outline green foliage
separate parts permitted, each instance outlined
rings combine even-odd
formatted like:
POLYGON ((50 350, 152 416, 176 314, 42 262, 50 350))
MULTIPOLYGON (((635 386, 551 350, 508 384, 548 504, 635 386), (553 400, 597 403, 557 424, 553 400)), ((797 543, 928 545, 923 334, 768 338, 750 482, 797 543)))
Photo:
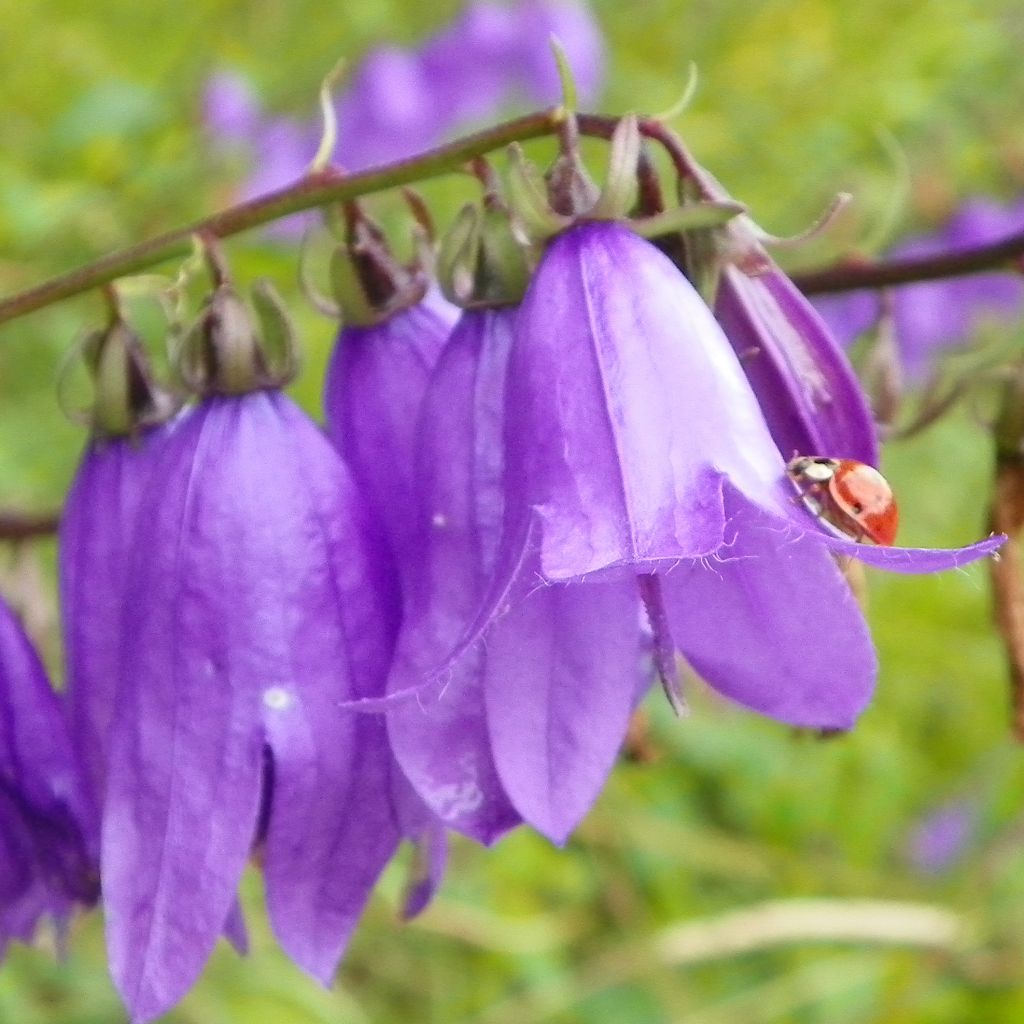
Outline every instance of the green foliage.
MULTIPOLYGON (((692 718, 674 722, 656 699, 649 706, 651 763, 624 762, 578 835, 563 852, 524 832, 487 851, 459 842, 442 896, 416 923, 397 925, 402 866, 391 868, 362 925, 334 992, 323 992, 285 961, 255 909, 250 960, 221 948, 195 991, 167 1020, 208 1024, 284 1021, 564 1022, 644 1021, 687 1024, 1017 1021, 1024 1015, 1024 857, 1021 756, 1007 741, 1004 667, 991 627, 984 566, 935 577, 872 576, 870 612, 883 666, 877 701, 853 735, 826 741, 797 735, 696 692, 692 718), (962 915, 968 929, 960 949, 944 954, 863 944, 779 946, 682 966, 665 961, 656 942, 663 929, 766 901, 801 897, 925 901, 962 915), (964 860, 943 875, 925 876, 906 862, 905 840, 921 816, 954 797, 977 805, 978 824, 964 860)), ((1014 0, 763 0, 657 0, 639 5, 598 3, 612 43, 612 79, 605 108, 655 110, 670 107, 691 59, 703 72, 697 103, 675 123, 704 162, 774 231, 799 230, 839 187, 856 191, 862 213, 849 238, 878 224, 900 181, 878 133, 891 135, 906 156, 913 184, 903 227, 940 216, 959 198, 981 190, 1007 195, 1020 186, 1024 23, 1014 0)), ((241 167, 211 155, 196 115, 204 77, 225 63, 251 74, 274 110, 312 113, 319 79, 337 58, 391 35, 409 42, 449 18, 455 4, 202 1, 184 5, 27 0, 5 6, 4 36, 20 49, 5 65, 0 174, 0 292, 10 292, 115 247, 198 217, 228 200, 241 167)), ((53 399, 54 374, 76 331, 101 314, 92 296, 0 328, 0 505, 45 508, 58 504, 74 467, 82 434, 59 414, 53 399)), ((982 533, 991 461, 983 432, 965 416, 888 451, 886 470, 902 498, 907 543, 957 545, 982 533)), ((105 972, 100 921, 76 922, 65 961, 18 948, 0 973, 0 1022, 90 1024, 123 1019, 105 972)), ((333 328, 297 298, 294 250, 252 235, 229 247, 240 276, 274 275, 288 295, 306 340, 307 368, 296 390, 313 411, 333 328)), ((446 181, 425 190, 445 222, 466 184, 446 181)), ((258 906, 258 879, 252 877, 246 903, 258 906)), ((808 622, 807 644, 829 644, 808 622)))

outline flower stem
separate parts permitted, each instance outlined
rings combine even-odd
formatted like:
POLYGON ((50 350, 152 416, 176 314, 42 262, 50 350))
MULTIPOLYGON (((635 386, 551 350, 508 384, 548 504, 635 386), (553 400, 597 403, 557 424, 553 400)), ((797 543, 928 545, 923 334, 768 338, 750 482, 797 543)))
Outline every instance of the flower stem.
MULTIPOLYGON (((223 239, 315 207, 418 182, 459 170, 475 158, 508 145, 556 133, 565 120, 565 109, 556 107, 510 120, 406 159, 350 175, 331 167, 313 173, 289 186, 226 209, 201 220, 133 246, 112 253, 0 301, 0 324, 190 252, 192 236, 202 234, 223 239)), ((845 261, 822 270, 796 275, 794 280, 808 294, 883 287, 959 276, 991 270, 1021 270, 1024 257, 1024 232, 1019 232, 991 244, 926 257, 870 261, 845 261)), ((639 119, 640 134, 664 147, 678 174, 703 184, 697 167, 681 139, 656 118, 639 119)), ((619 117, 581 113, 577 117, 580 133, 610 139, 619 117)), ((650 190, 654 172, 644 153, 640 188, 650 190)))
POLYGON ((793 275, 793 280, 805 294, 833 293, 861 289, 881 288, 962 276, 989 271, 1004 271, 1021 273, 1024 269, 1024 231, 1010 234, 993 242, 927 256, 871 260, 843 261, 831 267, 793 275))
POLYGON ((336 201, 342 201, 454 172, 474 158, 517 141, 524 141, 554 133, 565 116, 559 107, 510 120, 407 159, 348 175, 333 167, 309 175, 294 184, 224 210, 202 220, 108 255, 0 301, 0 324, 130 274, 137 273, 165 261, 186 255, 190 250, 192 237, 198 233, 223 239, 293 214, 336 201))
POLYGON ((2 509, 0 513, 0 540, 18 541, 55 534, 59 524, 60 513, 32 513, 11 509, 2 509))

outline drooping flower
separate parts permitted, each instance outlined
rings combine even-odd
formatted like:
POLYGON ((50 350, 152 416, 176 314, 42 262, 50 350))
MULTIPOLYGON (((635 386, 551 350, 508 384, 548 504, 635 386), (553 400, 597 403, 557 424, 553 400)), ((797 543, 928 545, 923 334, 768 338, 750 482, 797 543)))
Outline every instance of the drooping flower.
MULTIPOLYGON (((102 838, 104 900, 112 974, 136 1021, 150 1020, 171 1006, 191 985, 233 913, 235 894, 253 843, 260 844, 271 926, 282 946, 300 966, 327 984, 377 877, 405 834, 414 834, 426 813, 394 764, 382 716, 352 714, 345 702, 382 696, 398 616, 392 576, 364 504, 341 458, 319 428, 285 396, 266 386, 266 364, 237 296, 222 284, 207 315, 185 343, 203 346, 186 375, 209 395, 180 422, 155 453, 153 475, 161 484, 143 495, 129 569, 117 707, 111 731, 102 838)), ((422 903, 436 883, 441 864, 435 859, 413 902, 422 903)))
MULTIPOLYGON (((404 622, 388 687, 396 693, 416 685, 421 673, 440 663, 457 641, 485 593, 500 528, 503 507, 501 449, 502 395, 516 309, 508 308, 465 313, 455 329, 432 378, 419 422, 419 448, 415 476, 419 515, 412 516, 419 558, 408 567, 404 622)), ((445 824, 488 844, 520 821, 498 778, 487 731, 483 687, 487 651, 474 650, 451 674, 441 699, 398 706, 389 713, 389 731, 395 755, 415 788, 445 824)))
POLYGON ((422 299, 374 324, 345 326, 340 330, 325 380, 324 401, 327 431, 352 471, 388 537, 394 554, 400 559, 411 554, 410 532, 414 527, 413 457, 416 426, 428 380, 458 312, 433 289, 422 299))
POLYGON ((764 263, 750 274, 740 265, 728 264, 722 269, 715 301, 715 316, 740 359, 741 365, 756 395, 775 444, 787 459, 799 453, 851 459, 877 466, 879 458, 876 429, 865 396, 846 357, 816 310, 782 271, 766 257, 764 263))
POLYGON ((80 352, 93 380, 94 396, 89 416, 90 438, 64 504, 59 530, 58 559, 65 654, 66 697, 73 740, 98 800, 105 786, 108 735, 114 712, 122 646, 122 616, 127 586, 128 554, 135 530, 138 507, 149 486, 154 450, 174 426, 166 422, 175 409, 172 401, 153 383, 141 341, 118 313, 107 327, 92 333, 84 341, 80 352))
POLYGON ((97 842, 97 815, 88 779, 76 754, 61 702, 50 686, 40 659, 13 612, 0 600, 0 959, 12 940, 30 941, 41 918, 49 916, 60 925, 66 922, 76 904, 92 905, 98 897, 97 842))
MULTIPOLYGON (((664 255, 619 224, 594 222, 571 228, 550 245, 519 309, 504 389, 502 453, 490 457, 503 463, 503 525, 488 596, 467 637, 483 633, 487 663, 501 668, 486 679, 484 701, 488 740, 505 791, 521 816, 554 838, 562 839, 596 795, 624 733, 629 708, 637 687, 640 599, 654 630, 659 672, 670 676, 678 649, 710 685, 740 704, 795 725, 847 729, 870 698, 877 664, 862 615, 832 557, 835 552, 901 571, 931 571, 961 564, 995 549, 998 537, 954 552, 864 547, 827 529, 795 502, 782 458, 731 346, 695 291, 664 255), (808 621, 829 643, 808 642, 808 621), (599 671, 589 659, 600 648, 599 671)), ((457 647, 450 669, 457 682, 461 660, 480 655, 468 638, 457 647)), ((482 492, 486 508, 495 506, 494 493, 486 490, 482 492)))
MULTIPOLYGON (((949 347, 967 342, 975 330, 986 321, 1018 319, 1024 306, 1024 286, 1017 275, 1006 273, 987 273, 901 286, 893 290, 892 317, 904 372, 911 381, 922 381, 937 355, 949 347)), ((966 202, 939 232, 906 240, 888 253, 893 257, 922 257, 947 252, 957 253, 999 239, 1024 228, 1024 203, 1007 208, 981 198, 966 202)), ((814 297, 813 302, 841 344, 849 345, 876 323, 882 314, 878 292, 855 291, 814 297)))

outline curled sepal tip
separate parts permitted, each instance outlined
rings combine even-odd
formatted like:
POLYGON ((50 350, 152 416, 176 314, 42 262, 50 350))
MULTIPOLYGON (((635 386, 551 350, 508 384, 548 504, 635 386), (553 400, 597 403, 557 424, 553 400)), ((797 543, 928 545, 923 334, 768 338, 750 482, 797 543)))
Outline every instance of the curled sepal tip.
POLYGON ((762 244, 775 248, 794 249, 825 234, 837 223, 839 218, 853 200, 852 193, 838 192, 818 218, 806 229, 792 236, 778 236, 768 233, 758 226, 754 225, 754 234, 762 244))
POLYGON ((679 117, 688 110, 696 94, 699 83, 699 71, 696 63, 691 61, 688 67, 687 77, 680 95, 671 107, 659 114, 655 115, 654 119, 661 122, 669 122, 679 117))
POLYGON ((329 166, 337 144, 338 136, 337 115, 332 93, 346 71, 347 61, 341 57, 323 79, 319 93, 319 101, 322 123, 321 137, 316 154, 310 164, 308 174, 320 174, 329 166))
POLYGON ((565 48, 558 36, 552 33, 549 38, 551 48, 557 68, 562 100, 561 107, 564 112, 569 115, 575 114, 578 108, 578 92, 572 69, 565 48))

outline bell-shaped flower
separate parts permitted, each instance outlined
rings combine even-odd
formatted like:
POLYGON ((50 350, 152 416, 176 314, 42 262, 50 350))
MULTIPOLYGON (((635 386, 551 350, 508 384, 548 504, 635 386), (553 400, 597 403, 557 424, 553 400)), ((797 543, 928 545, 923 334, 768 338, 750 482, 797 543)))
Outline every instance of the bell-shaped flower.
POLYGON ((729 263, 722 268, 715 299, 714 314, 737 354, 758 401, 776 445, 786 458, 799 454, 858 460, 876 466, 879 458, 876 430, 867 400, 848 360, 817 311, 775 263, 766 256, 749 270, 741 263, 729 263))
POLYGON ((103 882, 111 965, 118 986, 136 1021, 151 1019, 171 1006, 193 982, 225 925, 262 811, 266 817, 263 862, 271 922, 283 947, 305 969, 327 983, 371 888, 402 835, 391 800, 391 764, 383 720, 342 710, 341 702, 382 694, 393 628, 384 566, 366 536, 364 507, 339 456, 312 422, 280 393, 258 392, 246 396, 209 398, 183 421, 155 454, 154 477, 162 482, 143 499, 123 623, 124 656, 111 739, 103 831, 103 882))
POLYGON ((122 646, 121 621, 127 584, 128 554, 135 530, 138 507, 149 486, 154 450, 174 425, 167 422, 175 408, 169 397, 154 384, 140 339, 118 313, 107 327, 86 336, 79 353, 92 378, 94 395, 88 418, 91 435, 65 502, 59 529, 58 561, 65 655, 66 697, 73 740, 98 798, 105 786, 108 735, 114 712, 122 646))
POLYGON ((930 571, 959 565, 995 550, 1001 537, 955 551, 922 551, 861 545, 819 522, 800 504, 736 354, 694 289, 664 255, 620 224, 593 222, 574 227, 552 242, 520 308, 508 359, 503 414, 503 532, 488 596, 448 666, 457 675, 461 658, 477 656, 472 639, 485 630, 486 657, 502 666, 486 690, 488 731, 503 786, 522 817, 558 838, 538 794, 544 784, 560 800, 559 786, 579 786, 572 805, 578 810, 593 800, 625 731, 627 712, 636 690, 638 617, 642 600, 653 629, 659 673, 671 678, 678 649, 713 688, 741 704, 795 725, 847 729, 870 698, 877 664, 865 623, 833 556, 838 553, 901 571, 930 571), (505 624, 519 613, 524 623, 507 645, 505 624), (808 641, 807 622, 829 643, 808 641), (549 673, 552 650, 563 672, 549 673), (590 659, 597 648, 602 656, 597 674, 590 659))
POLYGON ((340 331, 325 379, 324 402, 327 432, 351 469, 372 510, 380 522, 397 557, 409 556, 414 503, 413 466, 416 426, 427 383, 458 312, 433 289, 424 298, 374 323, 345 325, 340 331))
POLYGON ((89 781, 74 748, 61 702, 50 686, 40 659, 13 612, 0 600, 0 959, 11 940, 30 941, 41 918, 49 917, 62 926, 76 904, 92 905, 98 897, 97 818, 89 781))
MULTIPOLYGON (((421 674, 441 661, 456 642, 484 596, 501 527, 503 500, 501 452, 502 392, 516 309, 465 312, 454 330, 432 378, 419 422, 414 494, 418 500, 411 538, 420 556, 407 565, 403 626, 388 687, 395 694, 415 686, 421 674)), ((488 652, 477 648, 455 667, 438 700, 410 701, 389 711, 389 730, 395 755, 410 781, 434 812, 449 826, 488 844, 520 821, 498 780, 487 729, 482 676, 488 652)))
MULTIPOLYGON (((103 884, 111 971, 135 1021, 150 1020, 170 1007, 194 981, 219 936, 235 917, 235 893, 252 846, 259 844, 271 925, 282 946, 300 966, 327 984, 377 877, 404 835, 417 833, 426 813, 393 761, 383 716, 352 713, 350 703, 383 697, 399 610, 390 559, 343 461, 320 429, 284 395, 269 386, 268 360, 238 297, 223 283, 184 345, 183 377, 208 395, 153 451, 153 481, 139 505, 121 628, 123 648, 110 741, 102 833, 103 884)), ((434 856, 409 908, 415 911, 436 884, 442 861, 434 856)))
MULTIPOLYGON (((393 749, 411 783, 447 825, 488 844, 525 818, 555 841, 562 842, 589 807, 613 761, 643 678, 640 632, 634 591, 596 583, 582 592, 563 587, 540 588, 495 621, 486 640, 452 665, 438 691, 394 706, 388 716, 393 749), (630 665, 633 687, 618 674, 624 662, 630 665)), ((464 312, 432 377, 421 420, 417 481, 421 503, 420 572, 414 578, 389 687, 394 695, 414 688, 422 674, 443 660, 485 596, 500 542, 504 503, 503 457, 504 385, 518 311, 508 307, 464 312)))

